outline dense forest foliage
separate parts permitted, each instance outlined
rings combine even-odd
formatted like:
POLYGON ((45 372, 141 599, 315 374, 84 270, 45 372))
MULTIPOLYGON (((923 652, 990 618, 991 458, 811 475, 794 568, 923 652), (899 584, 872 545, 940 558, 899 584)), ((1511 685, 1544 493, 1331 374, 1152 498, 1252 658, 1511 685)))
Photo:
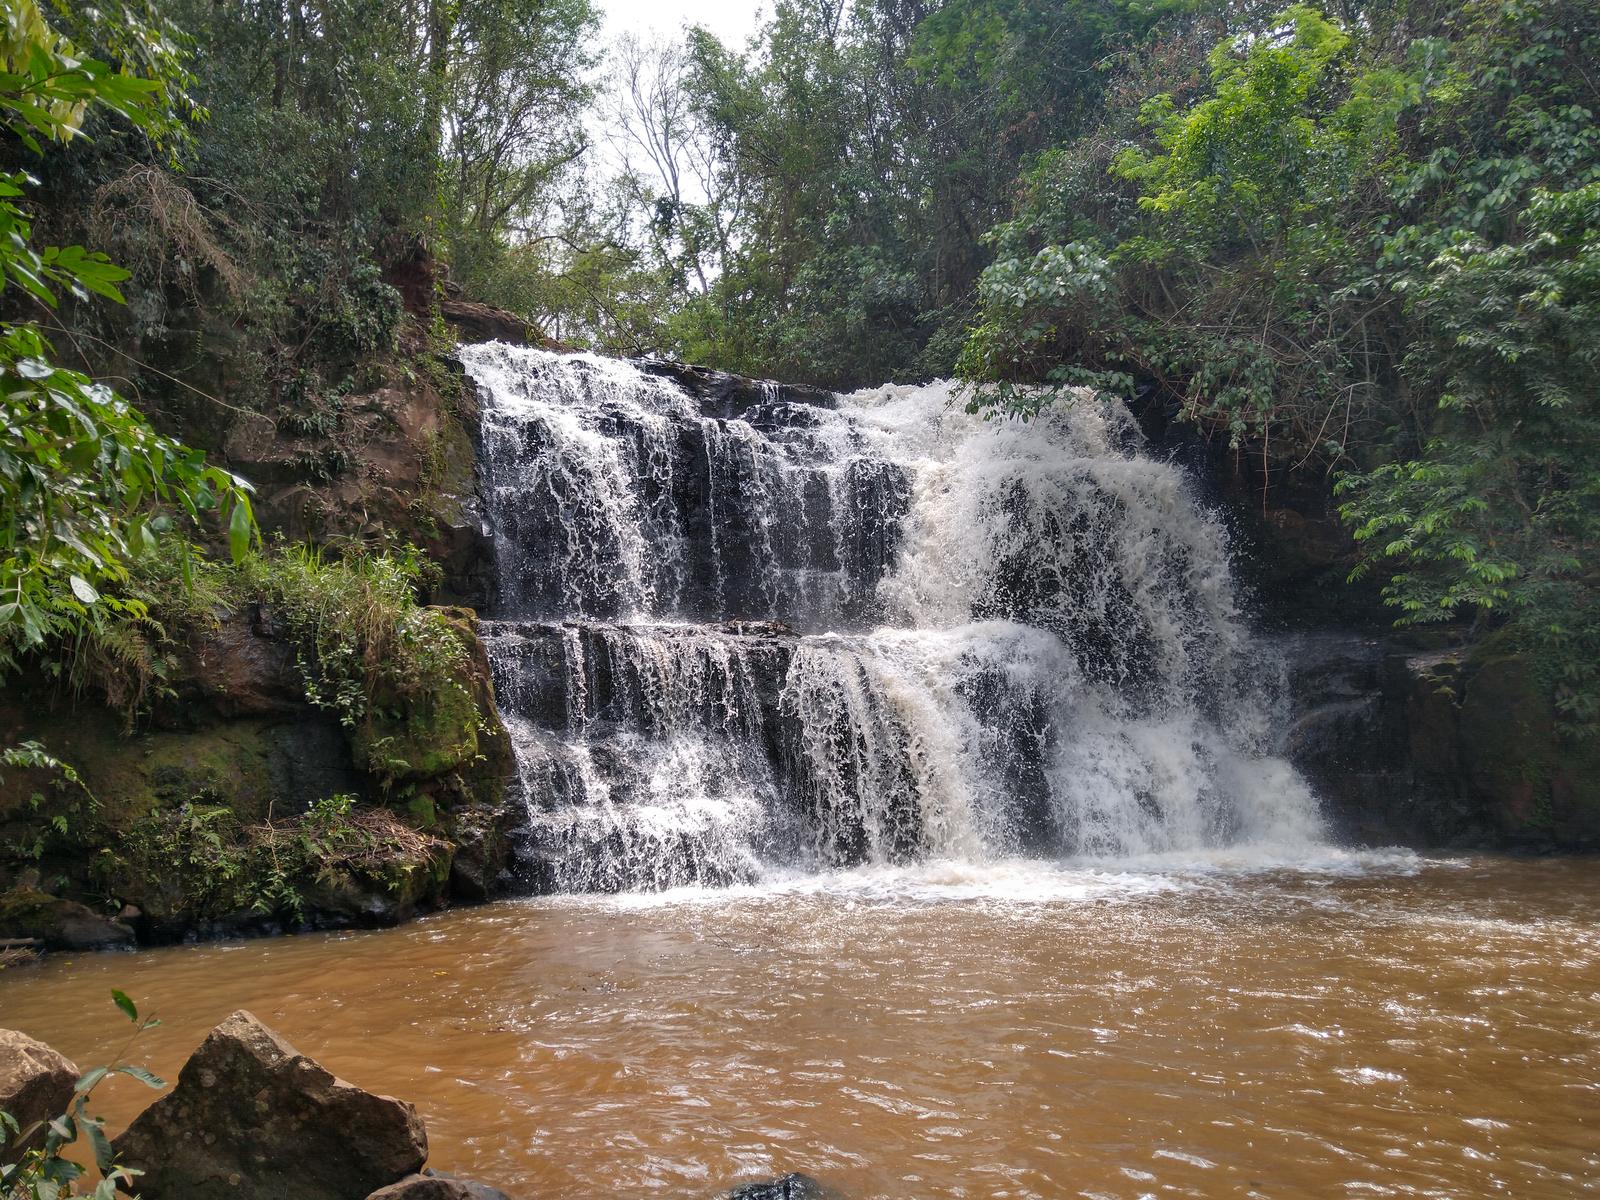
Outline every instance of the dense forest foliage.
MULTIPOLYGON (((1594 550, 1600 526, 1600 419, 1594 381, 1600 217, 1600 10, 1585 0, 1338 0, 1323 6, 1147 0, 779 0, 747 46, 726 46, 706 32, 603 46, 592 0, 250 0, 116 0, 99 6, 8 0, 6 222, 17 257, 6 262, 5 590, 0 639, 6 657, 49 638, 50 620, 83 620, 161 519, 150 504, 229 507, 234 484, 144 425, 129 400, 167 432, 204 445, 207 406, 247 407, 294 429, 326 426, 375 363, 441 335, 405 325, 400 268, 426 258, 454 288, 522 315, 556 340, 619 354, 664 353, 740 372, 835 387, 958 374, 976 408, 1024 414, 1089 384, 1179 414, 1261 462, 1268 483, 1293 469, 1326 481, 1402 622, 1465 618, 1509 623, 1578 728, 1600 716, 1600 620, 1594 550), (52 403, 84 426, 15 453, 32 411, 52 403), (169 495, 140 462, 185 464, 169 495), (51 529, 109 512, 86 536, 51 529), (127 401, 88 388, 88 375, 115 383, 127 401)), ((235 541, 248 540, 248 509, 233 501, 235 541)))
POLYGON ((1401 622, 1509 617, 1575 726, 1593 724, 1600 645, 1594 554, 1600 518, 1594 340, 1600 220, 1599 11, 1592 4, 1513 0, 1280 5, 962 0, 933 4, 785 5, 744 55, 694 34, 678 77, 710 151, 732 232, 709 242, 675 202, 657 207, 657 222, 678 221, 674 248, 692 264, 713 253, 715 282, 680 267, 670 278, 683 292, 661 338, 665 348, 729 367, 836 386, 956 372, 973 384, 974 405, 1023 414, 1081 383, 1170 408, 1262 460, 1266 480, 1294 467, 1326 476, 1401 622))

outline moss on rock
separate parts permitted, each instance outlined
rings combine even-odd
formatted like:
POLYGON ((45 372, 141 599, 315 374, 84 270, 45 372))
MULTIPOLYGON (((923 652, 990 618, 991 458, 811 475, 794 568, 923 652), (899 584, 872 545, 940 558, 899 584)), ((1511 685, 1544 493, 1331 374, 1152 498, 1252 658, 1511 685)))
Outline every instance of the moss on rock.
POLYGON ((454 848, 443 838, 417 830, 386 808, 355 807, 351 797, 334 797, 297 816, 268 823, 241 824, 225 806, 193 806, 147 815, 114 849, 103 852, 96 865, 97 882, 108 895, 139 910, 140 931, 148 941, 169 941, 191 932, 238 933, 279 928, 388 925, 444 902, 454 848))
POLYGON ((413 697, 376 697, 364 721, 350 734, 355 761, 387 787, 406 786, 431 792, 448 805, 496 796, 513 769, 509 738, 498 713, 491 670, 486 651, 476 631, 476 614, 465 608, 429 608, 459 642, 463 652, 461 673, 413 697))

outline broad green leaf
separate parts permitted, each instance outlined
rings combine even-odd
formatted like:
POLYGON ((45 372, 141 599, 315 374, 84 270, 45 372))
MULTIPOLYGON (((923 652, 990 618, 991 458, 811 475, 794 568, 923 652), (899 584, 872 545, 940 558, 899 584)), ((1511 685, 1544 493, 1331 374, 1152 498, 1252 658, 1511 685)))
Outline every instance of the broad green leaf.
POLYGON ((108 1072, 108 1067, 95 1067, 81 1077, 76 1084, 75 1091, 79 1094, 86 1094, 104 1078, 108 1072))
POLYGON ((109 1172, 114 1165, 115 1155, 109 1140, 106 1136, 102 1124, 98 1119, 88 1118, 81 1123, 91 1145, 96 1165, 101 1172, 109 1172))
POLYGON ((123 1064, 114 1068, 115 1072, 126 1075, 140 1081, 150 1088, 158 1090, 166 1086, 165 1080, 143 1067, 130 1064, 123 1064))
POLYGON ((233 561, 240 562, 244 560, 249 550, 253 525, 251 506, 246 498, 240 496, 234 503, 229 524, 229 546, 233 561))
POLYGON ((138 1021, 138 1010, 133 1000, 124 992, 118 989, 112 989, 111 994, 115 1004, 127 1016, 130 1021, 138 1021))

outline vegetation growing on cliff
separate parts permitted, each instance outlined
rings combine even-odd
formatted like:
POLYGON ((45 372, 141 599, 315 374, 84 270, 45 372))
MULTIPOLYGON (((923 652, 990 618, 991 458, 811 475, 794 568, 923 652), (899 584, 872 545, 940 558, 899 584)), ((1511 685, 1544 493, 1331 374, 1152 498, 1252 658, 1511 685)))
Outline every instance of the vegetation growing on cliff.
POLYGON ((124 561, 121 579, 106 595, 113 605, 105 618, 67 641, 52 643, 49 667, 73 693, 93 695, 122 714, 130 727, 160 703, 171 700, 195 641, 217 628, 220 620, 247 605, 258 605, 294 652, 295 669, 309 704, 330 713, 349 731, 402 709, 450 706, 453 694, 466 694, 467 650, 446 612, 419 604, 418 585, 437 570, 413 546, 384 551, 349 542, 337 554, 317 548, 278 544, 227 563, 181 553, 142 553, 124 561))
MULTIPOLYGON (((468 654, 474 637, 457 616, 421 606, 417 594, 432 568, 420 554, 349 538, 336 553, 282 547, 260 554, 246 485, 154 426, 107 387, 50 360, 52 331, 86 371, 112 376, 159 410, 159 422, 221 453, 229 432, 211 414, 250 418, 297 445, 290 466, 325 482, 355 468, 342 410, 350 392, 414 380, 459 391, 428 356, 438 346, 429 279, 409 316, 385 267, 420 261, 414 244, 449 223, 428 170, 416 175, 418 148, 442 163, 444 127, 475 86, 474 113, 488 120, 509 103, 518 126, 486 164, 462 167, 456 179, 498 210, 474 223, 480 253, 517 218, 561 162, 531 148, 550 128, 529 129, 531 95, 582 96, 569 67, 515 101, 481 74, 539 37, 574 39, 590 18, 582 3, 544 26, 545 5, 500 4, 495 14, 354 4, 271 14, 196 5, 42 8, 30 1, 8 9, 5 97, 10 121, 4 196, 3 366, 7 384, 0 421, 0 677, 27 681, 31 695, 103 699, 132 731, 194 690, 196 648, 244 605, 266 607, 294 652, 305 701, 336 716, 377 796, 407 801, 448 774, 475 771, 492 714, 468 654), (354 61, 395 59, 403 30, 437 39, 426 87, 412 95, 418 75, 351 73, 354 61), (414 373, 398 359, 403 321, 425 356, 414 373), (34 239, 82 237, 96 248, 33 249, 34 239), (219 397, 205 389, 234 372, 245 384, 219 397), (208 39, 208 54, 194 55, 195 32, 208 39), (270 82, 256 70, 265 49, 270 82)), ((368 438, 386 422, 417 419, 416 441, 434 452, 411 468, 423 492, 398 502, 420 532, 435 513, 424 506, 462 468, 449 400, 435 396, 440 411, 414 414, 368 402, 355 424, 368 438)), ((116 829, 65 811, 45 789, 33 791, 27 859, 70 857, 116 829)), ((7 751, 9 765, 44 771, 49 749, 28 743, 7 751)), ((382 545, 397 544, 409 529, 385 530, 382 545)))
POLYGON ((1176 78, 1156 46, 1124 105, 1106 116, 1124 138, 1118 150, 1098 131, 1045 156, 1028 174, 1020 214, 990 235, 998 256, 979 282, 983 313, 959 364, 984 402, 1015 411, 1041 402, 1014 381, 1088 382, 1128 394, 1141 387, 1263 460, 1265 477, 1308 463, 1333 475, 1346 518, 1402 624, 1480 615, 1509 620, 1522 646, 1537 656, 1571 725, 1589 729, 1600 712, 1600 598, 1591 566, 1600 535, 1600 442, 1591 327, 1600 307, 1600 143, 1593 124, 1600 92, 1586 66, 1600 49, 1600 16, 1587 4, 1485 0, 1461 6, 1367 6, 1341 21, 1303 4, 1214 42, 1202 74, 1176 78), (1088 200, 1094 178, 1111 197, 1088 200))
POLYGON ((351 910, 366 900, 363 891, 400 911, 439 895, 450 867, 449 847, 439 837, 418 830, 385 808, 358 806, 355 795, 341 794, 315 800, 305 811, 259 822, 243 821, 228 805, 198 800, 148 814, 125 831, 115 847, 104 850, 92 865, 96 885, 110 896, 138 895, 154 909, 153 917, 192 923, 260 919, 301 926, 311 915, 351 910), (155 873, 163 880, 160 890, 138 884, 139 877, 155 873))

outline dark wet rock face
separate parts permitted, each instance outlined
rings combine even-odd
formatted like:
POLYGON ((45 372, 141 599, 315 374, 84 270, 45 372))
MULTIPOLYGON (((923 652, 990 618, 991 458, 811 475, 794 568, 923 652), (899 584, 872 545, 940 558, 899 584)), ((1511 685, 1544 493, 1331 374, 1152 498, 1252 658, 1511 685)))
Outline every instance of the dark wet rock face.
POLYGON ((1533 850, 1600 847, 1600 746, 1573 740, 1561 730, 1552 702, 1533 678, 1526 660, 1492 637, 1474 645, 1425 643, 1415 636, 1328 633, 1294 637, 1289 647, 1296 718, 1289 735, 1287 753, 1315 783, 1344 834, 1369 843, 1400 841, 1420 846, 1493 847, 1533 850))
POLYGON ((513 869, 516 844, 520 838, 527 819, 520 806, 504 802, 493 806, 478 806, 451 814, 449 834, 455 848, 449 867, 448 888, 450 896, 466 902, 481 902, 515 889, 517 884, 513 869))
POLYGON ((295 713, 304 706, 304 691, 295 673, 293 652, 268 609, 256 603, 221 615, 214 628, 205 628, 187 649, 182 678, 189 700, 211 705, 220 716, 230 718, 295 713))
POLYGON ((9 938, 38 940, 46 949, 72 951, 133 948, 135 938, 134 931, 122 922, 94 911, 83 904, 47 894, 30 887, 20 886, 0 895, 0 939, 9 938))
POLYGON ((1307 774, 1345 832, 1362 840, 1381 841, 1394 818, 1395 797, 1411 786, 1405 757, 1404 720, 1392 683, 1386 643, 1378 638, 1329 633, 1298 636, 1290 640, 1286 658, 1290 662, 1294 719, 1286 738, 1286 754, 1307 774))
POLYGON ((38 1145, 43 1139, 43 1130, 34 1127, 66 1112, 72 1104, 78 1072, 74 1064, 49 1046, 17 1031, 0 1028, 0 1110, 8 1114, 17 1122, 20 1132, 14 1140, 0 1127, 0 1162, 14 1162, 24 1150, 38 1145))
POLYGON ((174 1090, 143 1112, 113 1144, 121 1164, 144 1171, 137 1184, 145 1200, 354 1200, 418 1172, 427 1156, 426 1134, 415 1108, 401 1100, 372 1094, 338 1078, 299 1052, 248 1013, 240 1010, 214 1029, 185 1065, 174 1090))
POLYGON ((634 360, 634 365, 645 374, 672 380, 687 393, 699 400, 702 415, 718 418, 742 417, 758 406, 774 409, 780 406, 799 405, 817 408, 834 408, 838 402, 835 394, 820 388, 758 380, 672 360, 646 358, 634 360))

